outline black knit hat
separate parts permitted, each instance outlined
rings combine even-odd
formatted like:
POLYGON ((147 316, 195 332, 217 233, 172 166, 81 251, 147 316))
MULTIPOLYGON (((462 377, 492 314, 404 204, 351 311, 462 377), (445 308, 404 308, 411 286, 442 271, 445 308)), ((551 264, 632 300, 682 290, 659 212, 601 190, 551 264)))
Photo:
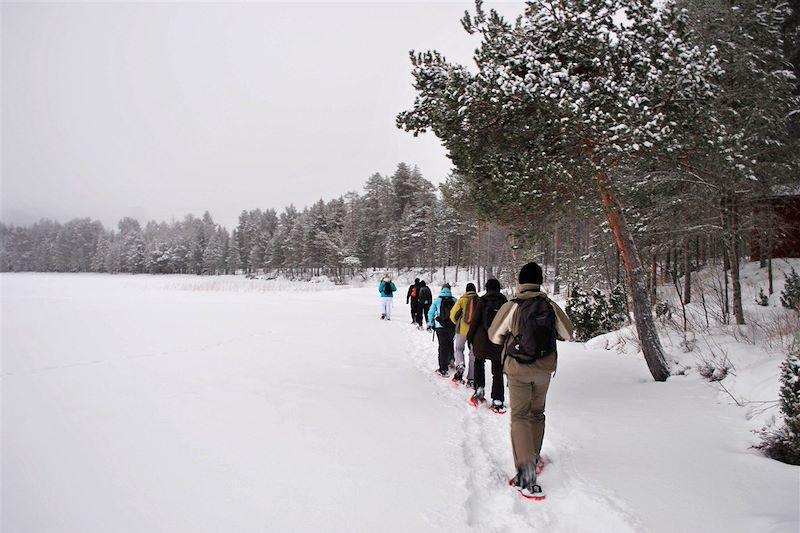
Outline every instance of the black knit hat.
POLYGON ((523 266, 519 274, 519 284, 534 284, 541 285, 543 281, 543 276, 541 267, 536 262, 530 262, 523 266))
POLYGON ((487 291, 500 292, 501 288, 502 288, 500 282, 496 279, 492 278, 487 280, 485 284, 485 288, 487 291))
POLYGON ((476 288, 474 284, 470 282, 471 283, 467 283, 466 288, 465 287, 466 292, 476 292, 476 288))
POLYGON ((415 284, 419 284, 420 281, 419 278, 415 278, 415 284))

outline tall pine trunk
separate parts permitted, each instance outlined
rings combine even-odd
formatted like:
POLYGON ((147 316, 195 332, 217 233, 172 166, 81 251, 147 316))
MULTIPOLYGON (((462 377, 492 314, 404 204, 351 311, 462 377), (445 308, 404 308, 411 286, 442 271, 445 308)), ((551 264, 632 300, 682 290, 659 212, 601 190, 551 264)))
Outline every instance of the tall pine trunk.
POLYGON ((606 214, 618 248, 622 257, 630 287, 637 333, 642 347, 643 354, 653 378, 657 381, 665 381, 669 377, 669 373, 661 344, 658 335, 649 302, 649 296, 645 282, 645 277, 640 257, 627 224, 620 205, 614 192, 608 174, 598 172, 595 176, 603 207, 606 214))
POLYGON ((724 205, 725 237, 730 263, 731 284, 732 286, 733 312, 737 325, 744 325, 745 321, 743 311, 741 286, 740 277, 740 251, 738 229, 738 211, 735 198, 731 194, 724 205))
POLYGON ((557 215, 554 225, 554 248, 553 255, 554 267, 553 294, 556 295, 560 294, 560 264, 559 260, 560 242, 560 223, 557 215))
POLYGON ((689 246, 689 238, 684 240, 684 248, 683 252, 684 258, 684 279, 683 300, 683 304, 687 305, 691 303, 691 277, 692 267, 689 246))

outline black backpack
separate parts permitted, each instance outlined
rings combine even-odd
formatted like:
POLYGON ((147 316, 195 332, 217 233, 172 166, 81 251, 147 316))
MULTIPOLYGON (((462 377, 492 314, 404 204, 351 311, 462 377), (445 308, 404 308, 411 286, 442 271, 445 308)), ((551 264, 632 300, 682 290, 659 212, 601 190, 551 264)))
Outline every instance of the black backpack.
POLYGON ((428 305, 432 303, 432 297, 430 289, 426 286, 424 286, 419 288, 417 298, 419 303, 423 305, 428 305))
POLYGON ((450 313, 455 303, 455 299, 453 297, 443 296, 439 307, 439 313, 435 320, 444 328, 454 328, 455 324, 450 320, 450 313))
POLYGON ((391 281, 387 282, 384 282, 383 291, 384 295, 391 296, 392 296, 393 292, 391 286, 391 281))
POLYGON ((506 300, 497 298, 488 299, 484 297, 483 299, 483 306, 481 320, 483 328, 488 332, 497 313, 506 300))
POLYGON ((517 299, 513 301, 519 306, 516 312, 517 321, 516 325, 517 335, 512 338, 506 350, 506 354, 516 359, 519 363, 530 364, 556 351, 556 342, 557 336, 555 328, 556 320, 555 312, 546 297, 535 297, 528 299, 517 299))

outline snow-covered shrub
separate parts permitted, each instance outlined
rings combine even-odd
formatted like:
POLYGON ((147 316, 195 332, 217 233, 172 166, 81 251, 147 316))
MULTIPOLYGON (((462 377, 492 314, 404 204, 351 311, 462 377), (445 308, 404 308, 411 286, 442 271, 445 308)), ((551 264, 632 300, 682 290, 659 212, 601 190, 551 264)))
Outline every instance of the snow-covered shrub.
POLYGON ((610 331, 609 324, 609 310, 608 303, 603 292, 596 288, 591 290, 591 321, 594 327, 593 336, 610 331))
POLYGON ((657 320, 658 318, 662 323, 668 321, 672 316, 672 306, 667 302, 660 302, 655 305, 654 309, 657 320))
POLYGON ((786 308, 796 310, 800 310, 800 277, 792 267, 791 273, 787 275, 785 273, 785 287, 781 294, 781 304, 786 308))
POLYGON ((624 310, 624 298, 621 303, 623 309, 620 310, 619 295, 615 296, 612 292, 612 298, 616 298, 613 303, 618 307, 612 307, 603 292, 596 288, 588 293, 576 285, 572 288, 565 311, 573 323, 575 340, 586 341, 596 336, 618 329, 622 324, 626 314, 624 310))
POLYGON ((697 365, 698 371, 704 378, 710 381, 721 381, 726 378, 732 369, 732 366, 726 354, 721 357, 717 357, 713 352, 711 359, 702 358, 701 363, 697 365))
POLYGON ((769 301, 768 296, 764 293, 763 288, 759 288, 759 292, 756 298, 755 299, 755 303, 760 306, 766 307, 769 305, 769 301))
POLYGON ((788 354, 781 368, 780 408, 783 420, 778 427, 761 431, 763 441, 756 447, 770 457, 779 461, 795 465, 800 465, 800 338, 796 338, 793 348, 788 354))
POLYGON ((585 341, 590 339, 592 335, 590 333, 594 330, 593 325, 592 301, 590 295, 575 284, 570 292, 570 296, 567 302, 565 310, 573 324, 574 330, 574 338, 579 341, 585 341))
POLYGON ((623 325, 629 318, 625 291, 622 285, 618 283, 612 290, 609 296, 609 300, 608 307, 609 313, 608 317, 610 325, 610 329, 615 330, 623 326, 623 325))

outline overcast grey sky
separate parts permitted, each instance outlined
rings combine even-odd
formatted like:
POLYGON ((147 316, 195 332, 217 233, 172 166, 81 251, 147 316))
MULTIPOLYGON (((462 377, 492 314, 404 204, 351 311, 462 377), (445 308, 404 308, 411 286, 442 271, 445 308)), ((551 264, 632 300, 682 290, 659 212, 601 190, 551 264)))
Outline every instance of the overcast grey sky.
MULTIPOLYGON (((416 139, 395 127, 395 115, 414 102, 408 50, 436 49, 457 61, 468 62, 478 41, 464 32, 458 20, 472 2, 430 3, 136 3, 4 3, 2 12, 2 222, 27 224, 43 216, 62 220, 87 215, 113 227, 121 216, 163 220, 208 210, 230 230, 242 209, 298 207, 359 189, 372 173, 391 174, 400 160, 418 165, 426 177, 437 183, 447 175, 450 161, 432 133, 416 139)), ((510 15, 522 10, 522 3, 489 4, 510 15)))

